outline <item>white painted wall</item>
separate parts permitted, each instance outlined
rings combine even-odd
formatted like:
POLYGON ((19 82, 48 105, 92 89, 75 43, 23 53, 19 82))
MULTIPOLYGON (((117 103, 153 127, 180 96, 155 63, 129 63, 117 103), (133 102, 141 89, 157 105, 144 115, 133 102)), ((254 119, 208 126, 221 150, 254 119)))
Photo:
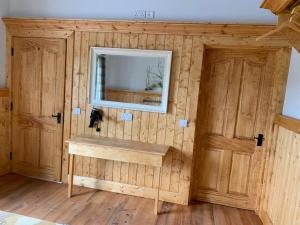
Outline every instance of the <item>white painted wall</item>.
POLYGON ((292 54, 289 73, 287 88, 284 105, 284 110, 283 114, 297 119, 300 119, 300 54, 294 49, 293 48, 292 54))
POLYGON ((187 20, 205 22, 228 23, 275 23, 276 19, 274 15, 267 10, 258 8, 263 0, 9 0, 10 4, 10 16, 23 17, 49 17, 72 18, 91 18, 120 19, 133 19, 135 10, 154 10, 156 13, 156 19, 161 20, 187 20))
MULTIPOLYGON (((0 88, 5 86, 5 61, 6 43, 6 38, 5 27, 2 21, 0 21, 0 88)), ((0 18, 4 16, 7 16, 9 11, 9 0, 0 0, 0 18)))

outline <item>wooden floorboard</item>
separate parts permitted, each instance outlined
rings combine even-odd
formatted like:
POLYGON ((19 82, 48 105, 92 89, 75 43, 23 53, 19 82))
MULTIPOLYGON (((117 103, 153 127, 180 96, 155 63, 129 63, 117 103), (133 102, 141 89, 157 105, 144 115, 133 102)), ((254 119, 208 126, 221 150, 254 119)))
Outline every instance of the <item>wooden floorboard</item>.
POLYGON ((160 214, 156 217, 153 213, 153 200, 101 191, 79 187, 74 188, 74 197, 70 199, 67 198, 67 185, 54 183, 27 178, 17 175, 7 175, 0 178, 0 210, 6 211, 59 223, 64 223, 72 225, 137 225, 229 225, 263 225, 254 212, 206 203, 191 203, 190 206, 184 206, 168 203, 161 204, 160 214))

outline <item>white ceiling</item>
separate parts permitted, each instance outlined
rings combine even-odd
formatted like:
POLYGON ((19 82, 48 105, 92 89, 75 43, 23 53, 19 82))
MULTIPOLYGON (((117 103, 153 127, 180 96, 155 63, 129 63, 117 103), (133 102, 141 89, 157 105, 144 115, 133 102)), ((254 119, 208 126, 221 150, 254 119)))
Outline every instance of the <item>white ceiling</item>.
POLYGON ((180 20, 204 22, 223 23, 275 23, 277 18, 268 11, 258 8, 263 0, 10 0, 9 16, 20 17, 49 17, 72 18, 81 18, 130 19, 134 19, 134 14, 136 10, 151 10, 156 11, 156 20, 180 20))

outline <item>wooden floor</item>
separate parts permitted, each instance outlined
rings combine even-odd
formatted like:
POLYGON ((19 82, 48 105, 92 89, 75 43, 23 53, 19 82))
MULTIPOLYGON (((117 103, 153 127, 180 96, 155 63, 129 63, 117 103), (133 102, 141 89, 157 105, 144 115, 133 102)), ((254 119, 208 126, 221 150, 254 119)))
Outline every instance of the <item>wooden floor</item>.
POLYGON ((153 213, 153 200, 100 191, 78 187, 73 188, 76 196, 71 199, 67 199, 67 186, 65 185, 42 181, 15 175, 0 176, 0 210, 12 212, 41 219, 48 220, 53 222, 83 225, 103 224, 108 225, 155 225, 191 225, 262 225, 259 219, 254 212, 205 203, 193 203, 189 206, 183 206, 167 203, 163 203, 160 215, 156 217, 153 213))

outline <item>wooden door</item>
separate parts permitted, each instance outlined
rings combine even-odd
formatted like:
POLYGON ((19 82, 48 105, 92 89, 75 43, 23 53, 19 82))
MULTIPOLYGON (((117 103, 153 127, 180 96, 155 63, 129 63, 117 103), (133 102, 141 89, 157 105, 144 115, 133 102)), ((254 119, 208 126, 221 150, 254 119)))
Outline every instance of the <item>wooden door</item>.
POLYGON ((274 52, 251 50, 242 50, 210 49, 206 51, 204 61, 204 68, 201 80, 198 114, 196 140, 196 146, 194 158, 193 197, 194 199, 207 201, 231 206, 249 209, 254 209, 256 204, 257 191, 261 175, 260 170, 263 147, 256 147, 256 140, 253 138, 259 134, 266 134, 269 109, 271 99, 273 80, 273 75, 272 66, 274 52))
POLYGON ((59 113, 63 114, 64 104, 65 62, 65 57, 66 45, 65 40, 61 39, 29 38, 14 38, 13 43, 14 52, 12 70, 12 100, 13 104, 12 117, 12 168, 13 172, 24 175, 48 180, 59 181, 61 176, 62 136, 63 118, 59 124, 56 117, 52 117, 59 113))

